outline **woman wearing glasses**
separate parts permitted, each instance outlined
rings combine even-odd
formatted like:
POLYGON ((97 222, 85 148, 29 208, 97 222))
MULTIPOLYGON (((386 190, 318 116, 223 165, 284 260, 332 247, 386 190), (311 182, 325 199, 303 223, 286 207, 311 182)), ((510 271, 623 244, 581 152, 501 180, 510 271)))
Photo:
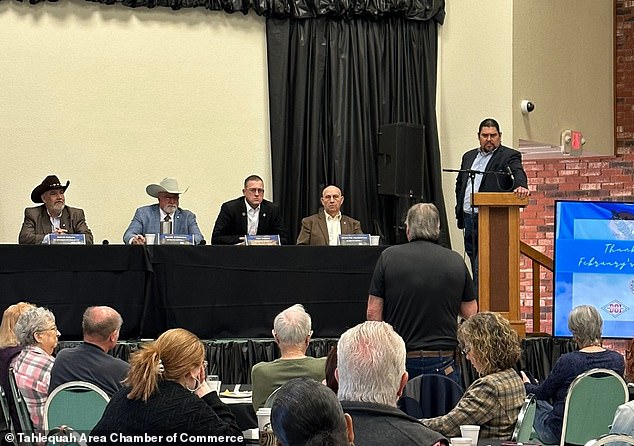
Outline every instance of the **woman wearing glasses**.
POLYGON ((155 341, 144 345, 130 360, 130 368, 123 388, 113 395, 101 419, 91 432, 92 436, 104 437, 106 443, 115 443, 122 438, 134 439, 135 444, 202 443, 219 442, 223 444, 242 443, 242 433, 236 423, 235 418, 226 405, 221 402, 216 392, 212 392, 205 379, 204 346, 197 337, 185 329, 171 329, 164 333, 155 341), (213 440, 212 436, 222 436, 224 440, 213 440))
POLYGON ((14 372, 17 386, 23 396, 36 432, 43 430, 43 416, 44 408, 48 395, 48 390, 51 370, 54 362, 53 352, 57 345, 60 334, 55 324, 55 318, 52 312, 42 307, 34 307, 22 314, 18 319, 15 326, 15 334, 19 345, 23 347, 21 353, 11 362, 14 372))
POLYGON ((521 354, 519 338, 508 321, 497 313, 481 312, 467 319, 458 329, 458 340, 467 357, 480 376, 465 392, 455 408, 445 416, 421 420, 426 426, 448 437, 461 436, 460 425, 480 425, 480 438, 510 440, 518 415, 526 394, 521 377, 513 368, 519 359, 521 354))

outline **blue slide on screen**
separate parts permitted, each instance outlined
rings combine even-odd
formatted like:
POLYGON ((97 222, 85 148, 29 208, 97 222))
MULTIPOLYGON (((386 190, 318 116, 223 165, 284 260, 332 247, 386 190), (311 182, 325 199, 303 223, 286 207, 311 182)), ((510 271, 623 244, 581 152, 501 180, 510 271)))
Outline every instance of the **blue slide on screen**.
POLYGON ((557 201, 555 214, 554 303, 553 317, 554 323, 553 336, 571 336, 567 323, 568 313, 576 306, 586 304, 596 306, 604 320, 603 338, 631 338, 634 334, 634 203, 561 201, 557 201))

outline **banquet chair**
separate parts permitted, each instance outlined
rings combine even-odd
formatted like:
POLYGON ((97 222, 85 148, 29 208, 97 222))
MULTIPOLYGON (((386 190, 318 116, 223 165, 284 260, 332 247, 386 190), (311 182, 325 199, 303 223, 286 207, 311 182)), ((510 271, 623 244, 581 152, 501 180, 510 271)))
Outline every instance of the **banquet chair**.
POLYGON ((69 427, 75 431, 88 432, 95 426, 102 416, 108 402, 109 398, 103 390, 91 383, 80 381, 71 381, 55 388, 48 396, 44 409, 44 426, 45 432, 56 428, 69 427))
POLYGON ((533 393, 527 395, 519 412, 515 428, 510 441, 521 443, 524 443, 528 442, 531 436, 534 418, 535 418, 536 404, 536 399, 533 393))
POLYGON ((445 415, 451 411, 456 405, 464 393, 464 389, 453 380, 443 375, 435 374, 424 374, 415 377, 408 381, 403 391, 402 396, 399 401, 398 406, 402 411, 411 416, 419 419, 424 418, 430 418, 445 415))
MULTIPOLYGON (((21 393, 18 388, 13 367, 10 367, 8 377, 11 391, 18 415, 18 419, 20 423, 21 431, 28 436, 34 433, 33 423, 25 401, 21 393)), ((30 445, 31 443, 27 441, 23 441, 22 444, 30 445)))
POLYGON ((617 443, 622 446, 623 445, 634 445, 634 437, 624 434, 613 434, 604 435, 596 439, 591 440, 587 442, 585 446, 603 446, 609 444, 617 443))
POLYGON ((613 418, 618 406, 628 401, 628 392, 626 383, 620 375, 611 370, 597 368, 582 373, 571 383, 566 397, 560 446, 571 445, 584 445, 589 441, 609 433, 613 418))
POLYGON ((16 433, 10 413, 9 404, 6 393, 0 385, 0 403, 2 410, 2 416, 1 420, 2 426, 0 426, 0 432, 2 432, 2 436, 6 439, 6 434, 9 433, 13 434, 14 441, 12 443, 17 445, 17 440, 15 434, 16 433))
POLYGON ((263 407, 266 408, 271 408, 274 401, 277 393, 281 387, 281 386, 277 388, 267 397, 267 398, 263 407))

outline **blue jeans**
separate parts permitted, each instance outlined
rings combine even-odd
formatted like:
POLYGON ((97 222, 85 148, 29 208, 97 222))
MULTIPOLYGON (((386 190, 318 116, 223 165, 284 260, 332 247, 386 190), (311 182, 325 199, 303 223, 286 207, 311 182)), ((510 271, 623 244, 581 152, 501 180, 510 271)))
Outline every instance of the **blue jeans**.
POLYGON ((547 402, 542 400, 537 400, 535 416, 533 427, 538 437, 543 444, 551 445, 560 444, 560 437, 553 433, 549 425, 546 424, 546 420, 554 408, 547 402))
POLYGON ((463 385, 461 373, 453 357, 425 357, 421 358, 406 358, 406 369, 410 379, 421 374, 437 374, 447 376, 463 387, 463 385))
POLYGON ((474 214, 473 219, 471 214, 464 213, 464 227, 465 231, 464 238, 465 251, 469 257, 476 296, 478 295, 478 215, 474 214))

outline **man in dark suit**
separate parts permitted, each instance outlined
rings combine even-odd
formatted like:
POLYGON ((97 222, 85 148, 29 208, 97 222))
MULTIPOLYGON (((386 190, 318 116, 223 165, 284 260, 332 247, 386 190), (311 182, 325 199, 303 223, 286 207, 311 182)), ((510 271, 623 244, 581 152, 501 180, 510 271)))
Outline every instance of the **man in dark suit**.
POLYGON ((471 206, 471 182, 468 173, 464 170, 471 170, 487 173, 474 175, 474 192, 514 192, 519 198, 526 198, 529 194, 526 174, 522 166, 521 155, 518 151, 501 145, 501 134, 498 122, 490 117, 480 123, 478 134, 480 146, 465 153, 462 158, 461 171, 457 177, 455 190, 456 196, 456 215, 458 228, 464 229, 464 238, 465 250, 470 258, 473 275, 477 291, 477 266, 478 232, 477 208, 471 206))
POLYGON ((244 180, 243 196, 222 204, 212 232, 212 244, 223 245, 232 245, 244 243, 244 235, 279 235, 281 244, 287 244, 287 237, 281 214, 278 207, 271 202, 264 199, 264 182, 258 175, 251 175, 244 180))
POLYGON ((24 220, 19 235, 19 244, 40 244, 46 235, 51 233, 60 234, 84 234, 86 244, 93 244, 93 235, 86 222, 83 210, 65 205, 65 192, 69 185, 70 181, 63 185, 56 175, 49 175, 31 192, 31 200, 35 203, 43 203, 42 205, 25 209, 24 220))
POLYGON ((302 219, 301 230, 297 240, 297 245, 337 245, 339 234, 362 234, 363 232, 359 221, 342 214, 340 210, 344 200, 341 190, 337 187, 333 185, 325 187, 322 193, 321 203, 324 207, 319 209, 318 213, 302 219))

